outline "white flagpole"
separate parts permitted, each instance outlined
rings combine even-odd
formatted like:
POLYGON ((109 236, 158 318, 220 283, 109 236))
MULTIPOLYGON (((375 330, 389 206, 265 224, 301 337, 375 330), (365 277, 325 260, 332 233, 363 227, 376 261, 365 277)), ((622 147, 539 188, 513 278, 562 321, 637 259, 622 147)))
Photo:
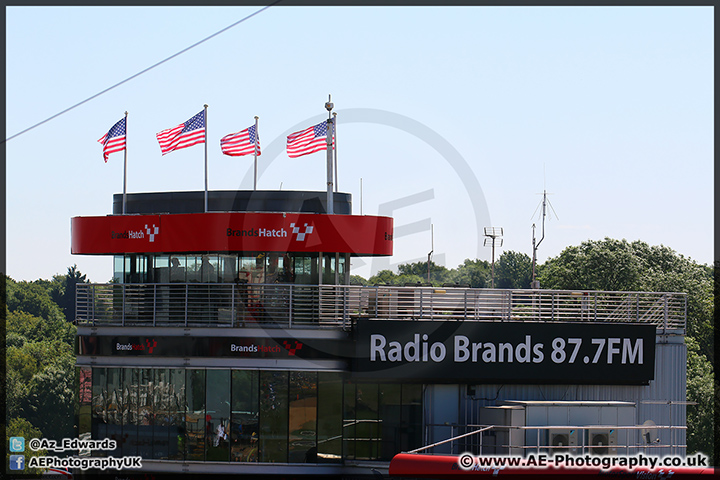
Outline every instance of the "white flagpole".
POLYGON ((328 118, 326 128, 326 137, 327 145, 326 143, 327 155, 327 214, 334 214, 333 201, 333 162, 332 139, 332 135, 333 131, 331 113, 333 106, 331 102, 331 95, 324 107, 328 110, 328 118))
POLYGON ((207 120, 207 110, 208 106, 206 103, 204 106, 204 116, 205 138, 205 181, 204 204, 204 211, 208 213, 208 178, 207 145, 208 145, 207 138, 207 127, 208 129, 207 120))
POLYGON ((255 115, 255 127, 256 141, 254 147, 254 185, 253 190, 257 190, 257 163, 259 136, 258 125, 258 121, 259 117, 255 115))
POLYGON ((125 126, 126 132, 124 156, 124 168, 123 191, 123 206, 122 211, 123 215, 126 214, 126 193, 127 171, 127 135, 128 131, 127 126, 127 121, 128 113, 129 112, 125 111, 125 126))
POLYGON ((335 183, 334 188, 335 186, 335 192, 338 192, 338 175, 337 152, 337 112, 333 112, 333 126, 334 148, 334 167, 335 183))

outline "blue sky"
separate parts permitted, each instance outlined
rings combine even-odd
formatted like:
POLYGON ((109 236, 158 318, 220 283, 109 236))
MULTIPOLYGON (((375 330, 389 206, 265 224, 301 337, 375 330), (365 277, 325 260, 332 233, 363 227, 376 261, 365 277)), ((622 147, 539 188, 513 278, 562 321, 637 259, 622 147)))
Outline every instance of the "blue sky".
MULTIPOLYGON (((75 263, 93 282, 105 282, 113 275, 110 257, 70 256, 70 217, 110 214, 113 194, 123 192, 123 153, 114 153, 105 165, 98 139, 128 111, 128 192, 203 190, 204 149, 200 145, 162 156, 154 134, 187 120, 208 104, 209 189, 251 188, 252 157, 231 158, 220 154, 219 138, 251 125, 258 114, 261 143, 282 142, 292 126, 308 126, 327 115, 323 106, 330 93, 338 113, 339 188, 353 195, 353 213, 360 214, 360 183, 362 178, 362 214, 375 214, 393 204, 407 204, 393 212, 396 228, 408 234, 396 237, 394 257, 383 261, 353 260, 353 272, 368 277, 375 270, 426 258, 431 246, 429 224, 433 224, 435 260, 452 269, 466 258, 491 259, 477 227, 504 227, 504 245, 495 255, 511 249, 532 256, 532 223, 541 224, 536 210, 546 188, 556 214, 546 221, 545 238, 537 253, 540 262, 588 239, 621 238, 665 245, 703 264, 713 261, 713 114, 714 92, 713 11, 711 7, 376 7, 273 7, 149 72, 61 116, 7 142, 7 273, 16 280, 48 278, 75 263), (470 169, 461 171, 447 156, 452 149, 470 169), (438 138, 451 148, 438 151, 438 138), (391 126, 379 118, 397 119, 391 126), (474 207, 484 204, 486 215, 474 207)), ((9 137, 89 97, 249 15, 260 7, 7 7, 6 12, 6 123, 9 137)), ((281 151, 275 158, 263 157, 259 189, 325 190, 325 153, 290 159, 281 151)))

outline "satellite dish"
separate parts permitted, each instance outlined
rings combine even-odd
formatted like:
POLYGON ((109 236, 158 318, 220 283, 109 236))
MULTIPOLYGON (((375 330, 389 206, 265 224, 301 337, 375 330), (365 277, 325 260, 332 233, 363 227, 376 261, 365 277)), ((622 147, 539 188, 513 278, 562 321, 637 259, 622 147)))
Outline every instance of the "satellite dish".
POLYGON ((658 434, 658 429, 656 428, 656 424, 651 420, 647 420, 643 423, 643 427, 641 430, 641 436, 645 443, 648 444, 659 443, 660 441, 658 434))

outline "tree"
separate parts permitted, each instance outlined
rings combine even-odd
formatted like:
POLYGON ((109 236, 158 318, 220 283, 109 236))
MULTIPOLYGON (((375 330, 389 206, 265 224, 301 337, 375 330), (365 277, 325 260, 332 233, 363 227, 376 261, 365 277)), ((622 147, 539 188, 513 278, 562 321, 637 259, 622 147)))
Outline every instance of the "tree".
POLYGON ((529 288, 532 280, 532 259, 526 254, 513 251, 505 251, 500 256, 495 266, 495 285, 497 288, 510 289, 520 289, 529 288))
POLYGON ((451 270, 451 277, 456 284, 469 286, 473 288, 485 288, 490 286, 490 263, 486 261, 475 259, 476 260, 465 259, 463 263, 458 265, 457 269, 451 270))
MULTIPOLYGON (((6 445, 9 445, 11 437, 22 437, 27 440, 35 438, 44 438, 42 432, 27 420, 22 418, 13 418, 7 423, 6 436, 6 445)), ((47 456, 47 451, 41 450, 36 452, 31 450, 26 447, 26 451, 22 454, 25 455, 25 464, 27 465, 31 457, 47 456)), ((41 474, 46 470, 26 467, 22 474, 41 474)), ((6 453, 6 465, 8 465, 7 473, 16 473, 14 471, 9 470, 9 461, 10 453, 6 453)))
POLYGON ((545 262, 539 272, 538 278, 543 288, 570 290, 582 289, 612 291, 638 291, 640 286, 641 272, 642 265, 630 243, 625 240, 616 240, 607 238, 601 241, 587 241, 578 246, 571 246, 562 251, 558 257, 552 258, 545 262))
MULTIPOLYGON (((415 262, 417 263, 403 264, 398 266, 399 275, 413 275, 421 278, 420 283, 426 283, 428 278, 428 262, 415 262)), ((437 286, 441 285, 452 281, 450 271, 445 267, 430 261, 430 283, 437 286)))
POLYGON ((713 437, 713 411, 715 396, 714 397, 713 367, 701 353, 697 341, 691 337, 687 337, 686 342, 688 350, 687 371, 687 400, 698 404, 687 408, 687 423, 688 427, 687 434, 687 453, 703 452, 710 457, 710 465, 714 464, 713 454, 714 450, 713 437))

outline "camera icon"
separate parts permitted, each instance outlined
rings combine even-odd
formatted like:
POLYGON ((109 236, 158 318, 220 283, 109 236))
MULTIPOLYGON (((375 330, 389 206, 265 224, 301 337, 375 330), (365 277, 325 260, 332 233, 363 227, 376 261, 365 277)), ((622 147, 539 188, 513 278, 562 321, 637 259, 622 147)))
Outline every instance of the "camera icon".
POLYGON ((24 452, 25 448, 25 439, 22 437, 11 437, 9 443, 9 450, 12 452, 24 452))

